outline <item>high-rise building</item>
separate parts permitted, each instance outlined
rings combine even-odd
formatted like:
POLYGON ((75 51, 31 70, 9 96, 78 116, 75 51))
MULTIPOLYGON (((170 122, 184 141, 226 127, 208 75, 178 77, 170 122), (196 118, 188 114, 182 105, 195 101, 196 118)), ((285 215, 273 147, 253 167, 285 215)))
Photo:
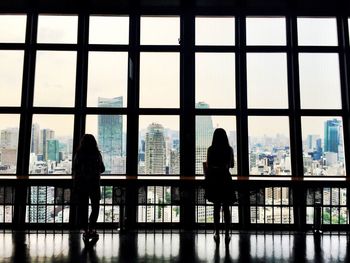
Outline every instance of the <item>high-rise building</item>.
MULTIPOLYGON (((115 163, 114 160, 122 156, 123 150, 122 146, 123 144, 123 115, 98 115, 98 142, 99 146, 106 169, 106 173, 111 173, 112 171, 117 173, 121 173, 124 171, 118 171, 121 169, 113 169, 112 164, 115 163)), ((123 106, 123 98, 121 95, 120 97, 110 98, 98 98, 98 107, 117 108, 123 106)))
POLYGON ((31 136, 31 153, 35 153, 37 156, 39 153, 39 149, 40 131, 40 127, 37 123, 33 123, 32 125, 31 136))
POLYGON ((56 139, 50 139, 48 140, 47 141, 47 160, 55 161, 58 162, 60 161, 59 154, 59 141, 56 139))
POLYGON ((55 138, 55 131, 50 129, 42 129, 40 132, 40 136, 39 151, 43 156, 43 160, 46 161, 47 159, 47 141, 55 138))
POLYGON ((333 120, 327 120, 324 124, 324 152, 331 152, 338 153, 338 149, 340 141, 340 137, 342 136, 342 125, 341 121, 336 119, 331 119, 333 120))
POLYGON ((164 174, 166 165, 166 146, 164 133, 164 129, 162 125, 157 123, 151 123, 147 129, 145 141, 145 174, 164 174))
POLYGON ((18 128, 6 128, 8 129, 1 130, 0 141, 0 146, 3 148, 12 149, 16 149, 18 144, 18 137, 19 133, 18 128))
MULTIPOLYGON (((196 161, 195 166, 196 164, 196 171, 195 169, 196 174, 202 174, 203 172, 203 162, 206 161, 208 147, 211 145, 213 133, 213 125, 211 116, 204 115, 202 116, 197 116, 196 119, 196 131, 195 136, 196 146, 196 161)), ((208 109, 209 107, 208 103, 203 102, 199 102, 196 104, 196 108, 203 109, 208 109)))

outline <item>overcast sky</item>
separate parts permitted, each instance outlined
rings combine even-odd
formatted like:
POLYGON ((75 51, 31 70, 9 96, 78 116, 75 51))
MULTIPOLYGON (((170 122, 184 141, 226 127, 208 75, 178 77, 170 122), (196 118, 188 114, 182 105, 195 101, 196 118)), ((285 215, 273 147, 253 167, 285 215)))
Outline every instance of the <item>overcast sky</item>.
MULTIPOLYGON (((53 106, 74 107, 76 66, 76 51, 38 51, 37 58, 34 97, 34 106, 53 106)), ((288 108, 287 85, 287 61, 285 53, 247 53, 247 66, 248 106, 252 108, 288 108)), ((169 53, 150 53, 142 52, 140 56, 140 107, 179 108, 180 54, 175 52, 169 53)), ((337 54, 299 54, 300 72, 301 102, 302 108, 341 108, 339 61, 337 54)), ((205 101, 213 108, 235 108, 236 93, 235 64, 235 53, 197 53, 195 57, 196 61, 196 102, 205 101)), ((97 97, 113 97, 122 96, 126 107, 127 99, 128 56, 126 52, 90 52, 89 57, 87 106, 97 106, 97 97)), ((0 99, 1 106, 19 106, 21 90, 23 59, 23 51, 0 51, 0 90, 2 95, 0 99)), ((209 18, 197 17, 196 22, 196 33, 195 37, 197 45, 234 45, 235 41, 234 27, 235 22, 233 17, 209 18)), ((180 17, 157 18, 153 17, 142 17, 140 43, 145 44, 179 45, 180 33, 180 17)), ((38 43, 77 43, 77 16, 39 16, 38 43)), ((247 18, 247 45, 286 45, 285 18, 247 18)), ((128 44, 128 17, 91 17, 89 42, 99 44, 128 44)), ((300 45, 337 45, 336 18, 311 19, 298 18, 298 40, 300 45)), ((284 117, 261 118, 249 117, 249 135, 256 136, 277 133, 288 134, 288 119, 284 117)), ((0 20, 0 42, 24 42, 26 16, 9 16, 1 15, 0 20)), ((72 133, 72 117, 47 117, 35 116, 41 127, 48 126, 60 133, 72 133)), ((140 129, 146 128, 151 121, 158 121, 168 128, 179 129, 179 118, 172 116, 152 117, 140 116, 140 129)), ((303 123, 303 135, 316 134, 323 136, 323 128, 324 118, 304 118, 303 123)), ((235 128, 234 118, 224 118, 219 121, 213 120, 214 126, 231 127, 235 128)), ((0 129, 15 125, 16 121, 8 120, 7 116, 1 116, 0 129)), ((94 130, 92 126, 95 121, 90 118, 88 128, 94 130)))

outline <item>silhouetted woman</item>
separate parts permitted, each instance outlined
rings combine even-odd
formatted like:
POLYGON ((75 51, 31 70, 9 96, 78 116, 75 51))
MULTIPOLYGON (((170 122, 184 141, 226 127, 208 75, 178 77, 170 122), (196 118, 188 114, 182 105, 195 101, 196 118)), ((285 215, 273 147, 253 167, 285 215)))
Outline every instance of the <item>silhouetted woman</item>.
POLYGON ((85 134, 81 139, 80 144, 74 157, 73 166, 74 189, 78 200, 78 221, 80 226, 84 231, 83 238, 89 240, 89 238, 98 238, 98 234, 96 232, 96 223, 99 212, 99 203, 101 198, 100 185, 100 174, 104 172, 105 170, 101 154, 98 148, 97 143, 93 135, 89 134, 85 134), (89 198, 91 203, 91 213, 88 220, 88 216, 89 198))
POLYGON ((234 200, 231 175, 229 171, 230 168, 234 167, 233 149, 229 146, 228 138, 225 130, 221 128, 217 128, 214 132, 212 143, 207 152, 207 163, 206 186, 206 197, 209 201, 214 203, 214 221, 215 229, 214 240, 219 243, 220 239, 219 231, 220 219, 220 209, 223 208, 225 225, 225 241, 227 244, 230 240, 230 236, 229 231, 231 222, 231 218, 229 206, 234 200))

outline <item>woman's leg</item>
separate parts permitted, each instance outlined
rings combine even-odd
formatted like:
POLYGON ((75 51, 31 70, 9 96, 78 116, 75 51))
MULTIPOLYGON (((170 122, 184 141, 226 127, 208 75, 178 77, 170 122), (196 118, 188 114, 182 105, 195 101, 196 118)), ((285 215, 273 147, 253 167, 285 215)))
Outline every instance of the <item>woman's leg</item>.
POLYGON ((224 218, 225 224, 225 234, 228 235, 229 235, 229 233, 231 222, 231 215, 229 205, 227 203, 223 203, 224 218))
POLYGON ((219 231, 220 221, 220 215, 221 203, 217 202, 215 202, 214 205, 214 218, 215 234, 218 235, 219 235, 220 229, 219 231))
POLYGON ((78 224, 80 228, 84 230, 84 232, 87 232, 88 228, 88 208, 89 202, 88 195, 87 195, 84 193, 80 193, 78 203, 78 224))
POLYGON ((91 198, 91 213, 89 219, 89 224, 91 229, 95 229, 96 224, 99 214, 100 203, 99 205, 100 200, 95 198, 91 198))

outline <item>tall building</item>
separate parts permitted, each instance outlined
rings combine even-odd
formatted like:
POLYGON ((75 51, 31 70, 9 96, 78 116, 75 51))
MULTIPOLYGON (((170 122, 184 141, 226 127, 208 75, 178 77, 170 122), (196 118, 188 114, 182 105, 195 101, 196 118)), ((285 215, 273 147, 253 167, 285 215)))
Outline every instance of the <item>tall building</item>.
POLYGON ((19 133, 18 128, 6 128, 8 129, 1 130, 0 140, 0 144, 1 148, 14 149, 16 149, 18 144, 18 137, 19 133))
MULTIPOLYGON (((113 168, 114 159, 122 156, 123 150, 122 146, 123 144, 123 115, 98 115, 98 142, 99 146, 106 169, 106 173, 111 173, 112 171, 118 173, 122 173, 122 171, 118 171, 113 168)), ((110 98, 98 98, 98 107, 111 108, 117 108, 123 106, 123 98, 121 95, 120 97, 110 98)))
POLYGON ((59 154, 59 141, 56 139, 50 139, 48 140, 47 141, 47 160, 55 161, 58 162, 60 161, 59 154))
POLYGON ((43 156, 43 160, 46 161, 47 159, 47 141, 55 138, 55 131, 50 129, 42 129, 40 132, 40 136, 39 151, 43 156))
POLYGON ((37 156, 39 153, 39 149, 40 131, 40 127, 37 123, 33 123, 32 125, 31 136, 31 153, 35 153, 37 156))
POLYGON ((338 149, 340 141, 340 137, 342 136, 342 126, 341 121, 336 119, 331 119, 333 120, 327 120, 324 124, 324 152, 331 152, 338 153, 338 149))
POLYGON ((145 141, 145 174, 164 174, 166 165, 166 144, 165 140, 164 129, 162 125, 155 123, 151 123, 147 129, 145 141))
MULTIPOLYGON (((195 135, 196 141, 196 174, 202 174, 203 172, 203 162, 206 161, 208 147, 211 145, 213 133, 213 125, 211 116, 204 115, 202 116, 197 116, 196 119, 196 131, 195 135)), ((209 107, 208 103, 203 102, 199 102, 196 104, 196 108, 201 109, 208 109, 209 107)))

